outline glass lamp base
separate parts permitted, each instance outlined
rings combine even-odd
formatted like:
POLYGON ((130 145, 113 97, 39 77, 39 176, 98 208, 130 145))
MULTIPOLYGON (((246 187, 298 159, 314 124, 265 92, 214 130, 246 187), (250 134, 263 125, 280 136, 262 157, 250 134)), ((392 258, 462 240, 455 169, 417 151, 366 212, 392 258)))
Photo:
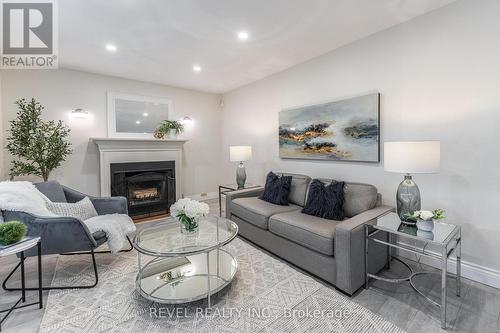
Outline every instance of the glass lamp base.
POLYGON ((419 189, 416 183, 412 179, 411 175, 406 175, 403 181, 399 185, 396 198, 397 204, 397 212, 401 220, 405 221, 407 215, 411 215, 416 211, 421 209, 421 198, 419 189))
POLYGON ((236 181, 239 189, 245 188, 244 187, 246 180, 246 171, 244 166, 242 162, 241 161, 237 168, 236 175, 236 181))

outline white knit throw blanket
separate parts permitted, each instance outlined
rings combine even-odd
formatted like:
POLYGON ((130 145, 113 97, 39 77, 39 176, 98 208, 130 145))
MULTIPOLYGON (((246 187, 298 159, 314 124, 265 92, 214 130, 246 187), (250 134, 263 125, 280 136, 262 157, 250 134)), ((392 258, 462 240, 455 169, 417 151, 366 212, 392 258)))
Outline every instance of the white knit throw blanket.
MULTIPOLYGON (((0 183, 0 210, 13 211, 20 211, 43 217, 54 217, 58 216, 48 210, 47 205, 48 198, 37 189, 32 183, 24 181, 5 181, 0 183)), ((102 231, 106 234, 108 241, 108 246, 113 253, 118 252, 126 243, 126 236, 130 234, 136 230, 135 225, 129 216, 122 214, 110 214, 98 216, 82 221, 87 227, 91 233, 102 231)))
POLYGON ((132 220, 128 215, 122 214, 109 214, 105 215, 101 215, 90 218, 84 221, 83 222, 92 234, 97 231, 104 231, 106 234, 108 247, 112 253, 116 253, 122 249, 127 242, 126 236, 132 233, 136 230, 136 227, 132 220))

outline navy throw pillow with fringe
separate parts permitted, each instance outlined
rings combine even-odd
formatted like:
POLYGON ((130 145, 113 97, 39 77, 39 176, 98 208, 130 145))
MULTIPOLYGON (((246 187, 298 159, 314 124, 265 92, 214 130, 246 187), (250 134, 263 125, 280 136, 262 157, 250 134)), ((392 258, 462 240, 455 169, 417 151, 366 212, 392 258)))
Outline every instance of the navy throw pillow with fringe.
POLYGON ((302 213, 327 219, 341 221, 344 219, 345 215, 343 209, 345 199, 344 194, 344 182, 340 182, 332 181, 330 184, 326 185, 321 181, 316 179, 311 182, 306 204, 302 210, 302 213))
POLYGON ((266 178, 266 182, 264 192, 259 198, 267 202, 275 204, 284 206, 288 205, 288 197, 290 192, 291 186, 292 176, 279 176, 273 173, 274 172, 269 172, 266 178))

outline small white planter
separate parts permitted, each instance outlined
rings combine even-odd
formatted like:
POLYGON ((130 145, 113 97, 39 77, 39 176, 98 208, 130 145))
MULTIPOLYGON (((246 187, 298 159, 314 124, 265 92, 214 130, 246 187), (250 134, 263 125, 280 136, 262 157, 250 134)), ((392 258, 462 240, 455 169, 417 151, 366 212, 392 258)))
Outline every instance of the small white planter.
POLYGON ((176 131, 169 131, 167 135, 168 139, 177 139, 178 137, 178 135, 174 132, 176 131))
POLYGON ((434 235, 432 231, 425 231, 417 229, 417 236, 422 238, 432 240, 434 239, 434 235))
POLYGON ((418 219, 416 223, 417 228, 418 230, 430 232, 431 231, 434 229, 434 222, 431 218, 431 220, 424 220, 418 219))

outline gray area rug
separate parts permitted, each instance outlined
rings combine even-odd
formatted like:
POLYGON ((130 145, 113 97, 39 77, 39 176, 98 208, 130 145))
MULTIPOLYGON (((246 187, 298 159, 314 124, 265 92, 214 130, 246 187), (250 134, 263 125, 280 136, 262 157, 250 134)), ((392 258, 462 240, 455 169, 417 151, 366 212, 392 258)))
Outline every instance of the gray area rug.
MULTIPOLYGON (((238 259, 238 271, 232 284, 213 298, 214 305, 210 313, 204 312, 206 301, 200 301, 184 306, 169 306, 153 303, 142 298, 135 290, 135 277, 137 273, 137 253, 134 251, 117 255, 105 254, 97 255, 100 282, 94 289, 78 290, 50 291, 45 313, 39 332, 63 332, 67 333, 96 332, 290 332, 400 332, 404 331, 343 295, 256 248, 239 238, 224 247, 238 259)), ((91 258, 83 256, 59 256, 53 285, 92 283, 91 258)))

